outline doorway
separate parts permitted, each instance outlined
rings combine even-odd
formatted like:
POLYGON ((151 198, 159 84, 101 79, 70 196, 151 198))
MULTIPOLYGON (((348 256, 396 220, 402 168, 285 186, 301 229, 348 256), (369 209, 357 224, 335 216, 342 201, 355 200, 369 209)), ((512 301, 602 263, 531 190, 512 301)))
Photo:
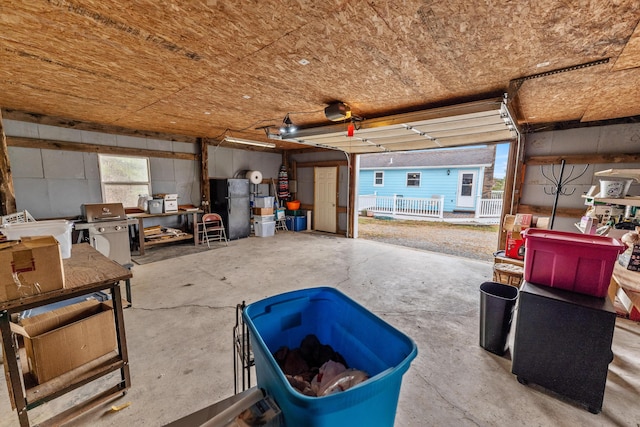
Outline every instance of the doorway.
POLYGON ((322 231, 333 233, 337 233, 337 223, 336 219, 337 215, 338 175, 338 167, 314 167, 314 219, 313 230, 322 231))

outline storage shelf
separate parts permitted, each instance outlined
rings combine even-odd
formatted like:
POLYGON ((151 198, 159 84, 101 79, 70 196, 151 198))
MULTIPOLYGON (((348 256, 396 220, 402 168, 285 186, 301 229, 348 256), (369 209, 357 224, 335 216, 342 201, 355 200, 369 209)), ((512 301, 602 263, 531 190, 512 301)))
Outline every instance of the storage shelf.
POLYGON ((631 206, 640 206, 640 196, 629 196, 622 198, 605 198, 595 197, 584 195, 581 196, 586 199, 591 199, 595 201, 600 203, 620 205, 631 206))
POLYGON ((179 241, 189 240, 193 240, 194 237, 193 234, 188 234, 186 235, 167 238, 161 239, 145 240, 145 246, 150 246, 162 244, 179 241))
POLYGON ((637 182, 640 182, 640 169, 610 169, 596 172, 595 172, 594 176, 605 176, 619 178, 624 178, 633 179, 637 182))
POLYGON ((97 359, 42 384, 33 385, 32 379, 25 375, 26 396, 29 403, 29 407, 35 407, 44 402, 50 400, 60 394, 60 390, 69 391, 82 386, 106 374, 120 369, 124 366, 124 362, 120 356, 114 351, 97 359))

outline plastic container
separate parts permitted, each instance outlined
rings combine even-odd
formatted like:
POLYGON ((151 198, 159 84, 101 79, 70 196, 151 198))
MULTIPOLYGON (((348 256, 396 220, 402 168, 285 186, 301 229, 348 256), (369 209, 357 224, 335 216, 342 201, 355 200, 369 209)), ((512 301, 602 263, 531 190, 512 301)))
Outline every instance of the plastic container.
POLYGON ((269 208, 274 206, 274 202, 275 200, 273 196, 256 196, 254 199, 254 207, 259 208, 269 208))
POLYGON ((299 210, 287 210, 289 209, 285 210, 285 215, 288 216, 304 216, 306 215, 306 211, 298 209, 299 210))
POLYGON ((624 252, 626 246, 616 239, 595 235, 588 235, 542 229, 528 228, 522 234, 525 240, 524 280, 535 284, 559 288, 593 296, 602 297, 606 296, 613 270, 618 254, 624 252))
POLYGON ((150 214, 159 214, 163 213, 164 200, 162 199, 153 199, 148 201, 148 209, 150 214))
POLYGON ((251 343, 254 355, 258 386, 265 389, 282 409, 286 426, 328 427, 353 426, 393 426, 402 378, 417 354, 417 347, 411 339, 334 288, 321 287, 295 291, 274 296, 248 305, 243 312, 243 317, 250 330, 251 343), (366 371, 371 376, 368 380, 342 392, 322 397, 306 396, 292 388, 279 367, 272 354, 282 346, 296 349, 307 334, 315 334, 321 343, 330 345, 345 358, 349 367, 366 371))
POLYGON ((289 210, 290 210, 294 211, 299 209, 300 207, 301 202, 296 200, 290 202, 286 202, 287 208, 289 210))
POLYGON ((71 234, 73 223, 66 220, 46 220, 33 222, 6 224, 0 227, 0 231, 10 240, 18 240, 22 237, 39 236, 53 235, 60 244, 61 254, 63 259, 71 257, 71 234))
POLYGON ((275 220, 274 215, 254 215, 253 217, 255 222, 259 222, 263 223, 267 222, 271 222, 275 220))
POLYGON ((307 226, 306 216, 285 216, 285 222, 288 230, 295 231, 301 231, 306 230, 307 226))
POLYGON ((480 287, 480 331, 479 335, 480 346, 486 350, 501 356, 505 354, 507 346, 507 340, 511 325, 515 305, 518 295, 518 289, 514 286, 493 282, 483 282, 480 287))
POLYGON ((264 222, 254 221, 254 235, 257 237, 269 237, 274 236, 275 232, 275 221, 268 222, 264 222))

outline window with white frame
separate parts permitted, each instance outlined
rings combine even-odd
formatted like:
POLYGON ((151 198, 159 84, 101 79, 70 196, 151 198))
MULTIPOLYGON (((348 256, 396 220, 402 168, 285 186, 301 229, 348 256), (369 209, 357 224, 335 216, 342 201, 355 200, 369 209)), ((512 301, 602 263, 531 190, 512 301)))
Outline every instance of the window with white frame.
POLYGON ((382 171, 375 171, 374 174, 374 186, 383 186, 384 184, 384 172, 382 171))
POLYGON ((106 155, 98 154, 103 203, 122 203, 126 207, 133 207, 137 206, 139 195, 151 195, 150 171, 148 158, 144 157, 106 155))
POLYGON ((419 187, 420 185, 420 175, 421 175, 418 171, 418 173, 413 172, 415 173, 407 173, 407 187, 419 187))

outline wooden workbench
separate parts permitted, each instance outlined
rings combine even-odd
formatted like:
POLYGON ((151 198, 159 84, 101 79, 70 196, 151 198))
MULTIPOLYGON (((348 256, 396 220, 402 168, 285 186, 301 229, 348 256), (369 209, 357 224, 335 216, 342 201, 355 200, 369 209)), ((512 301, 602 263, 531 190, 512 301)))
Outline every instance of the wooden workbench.
POLYGON ((119 382, 109 388, 38 425, 58 425, 120 393, 124 394, 131 384, 129 369, 121 293, 119 283, 132 277, 131 271, 104 256, 88 244, 72 244, 71 258, 63 260, 65 279, 65 288, 0 303, 0 329, 2 336, 2 345, 6 359, 5 371, 11 397, 18 414, 21 427, 30 426, 28 411, 45 402, 60 397, 69 392, 117 370, 121 373, 119 382), (19 350, 10 330, 10 318, 11 314, 107 289, 110 291, 112 298, 118 349, 94 361, 42 384, 32 384, 22 371, 18 357, 19 350))
POLYGON ((156 214, 144 213, 136 213, 128 214, 127 216, 138 221, 138 241, 139 255, 144 255, 145 251, 145 246, 149 246, 185 240, 193 239, 196 247, 199 243, 198 229, 197 225, 198 219, 198 214, 202 214, 204 211, 200 210, 192 211, 186 211, 178 210, 180 211, 156 214), (188 234, 184 236, 174 237, 167 239, 150 242, 145 240, 144 231, 144 220, 146 219, 179 216, 183 216, 184 215, 187 223, 181 226, 185 228, 189 226, 189 215, 192 215, 192 225, 194 234, 188 234))

